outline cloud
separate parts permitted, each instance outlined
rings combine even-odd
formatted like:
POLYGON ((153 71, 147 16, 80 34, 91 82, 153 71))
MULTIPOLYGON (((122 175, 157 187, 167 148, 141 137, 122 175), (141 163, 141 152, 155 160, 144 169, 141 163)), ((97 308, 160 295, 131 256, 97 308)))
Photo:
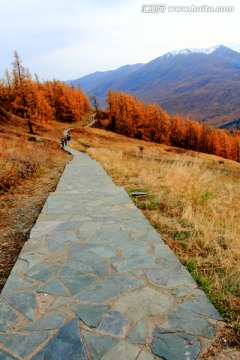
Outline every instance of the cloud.
MULTIPOLYGON (((76 78, 95 71, 113 69, 129 63, 146 62, 169 51, 181 48, 192 47, 206 47, 227 42, 235 43, 239 41, 240 30, 238 25, 240 12, 237 0, 227 1, 236 7, 234 13, 179 13, 149 14, 140 12, 142 5, 153 1, 125 0, 120 1, 105 0, 101 1, 95 0, 82 1, 78 0, 9 0, 1 5, 0 40, 1 45, 0 58, 0 78, 12 60, 13 51, 17 50, 25 66, 29 68, 32 73, 36 72, 44 79, 58 78, 62 80, 76 78)), ((168 5, 180 5, 180 1, 174 0, 159 1, 168 5)), ((183 0, 182 5, 194 4, 193 0, 183 0)), ((219 5, 219 0, 211 0, 211 5, 219 5)), ((199 4, 198 0, 194 2, 199 4)))

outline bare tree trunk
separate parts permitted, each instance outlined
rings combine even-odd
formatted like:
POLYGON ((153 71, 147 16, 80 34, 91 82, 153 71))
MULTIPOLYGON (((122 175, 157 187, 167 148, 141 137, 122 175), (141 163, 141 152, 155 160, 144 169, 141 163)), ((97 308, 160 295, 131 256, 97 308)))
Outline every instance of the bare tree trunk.
POLYGON ((32 126, 32 122, 31 124, 30 120, 28 120, 28 124, 30 133, 32 135, 34 135, 34 132, 32 126))

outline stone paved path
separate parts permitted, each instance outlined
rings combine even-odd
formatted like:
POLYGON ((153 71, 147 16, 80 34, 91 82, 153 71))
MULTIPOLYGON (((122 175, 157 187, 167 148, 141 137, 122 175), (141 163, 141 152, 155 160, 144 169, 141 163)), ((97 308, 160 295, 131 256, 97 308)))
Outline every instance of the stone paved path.
POLYGON ((2 292, 0 300, 0 360, 22 359, 43 360, 99 360, 152 360, 161 358, 169 360, 188 360, 201 358, 213 341, 216 335, 217 324, 221 322, 221 317, 192 278, 147 220, 135 206, 123 188, 115 185, 98 162, 91 160, 89 156, 68 148, 75 156, 67 166, 55 192, 50 195, 31 233, 30 239, 25 245, 2 292))

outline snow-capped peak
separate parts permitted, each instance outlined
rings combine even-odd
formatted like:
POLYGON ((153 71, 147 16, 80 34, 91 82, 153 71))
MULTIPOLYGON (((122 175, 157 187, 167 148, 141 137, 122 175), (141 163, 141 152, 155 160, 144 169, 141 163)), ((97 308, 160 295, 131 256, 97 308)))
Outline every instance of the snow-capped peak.
POLYGON ((240 53, 240 44, 237 44, 227 43, 223 45, 227 47, 231 49, 232 49, 232 50, 240 53))
POLYGON ((193 53, 199 53, 210 54, 218 48, 222 46, 228 47, 229 48, 235 51, 240 53, 240 44, 226 44, 222 45, 218 45, 207 48, 197 48, 187 49, 189 48, 177 50, 165 54, 165 57, 168 57, 177 55, 181 54, 186 55, 193 53))

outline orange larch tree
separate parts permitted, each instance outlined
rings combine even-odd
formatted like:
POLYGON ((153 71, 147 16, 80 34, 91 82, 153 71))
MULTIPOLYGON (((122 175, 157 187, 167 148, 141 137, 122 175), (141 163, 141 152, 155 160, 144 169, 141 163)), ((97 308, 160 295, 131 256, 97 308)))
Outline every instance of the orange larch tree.
POLYGON ((32 122, 46 129, 50 127, 54 120, 71 122, 79 120, 82 114, 83 114, 90 109, 89 101, 86 95, 82 91, 80 87, 76 89, 56 80, 52 81, 41 82, 36 74, 34 80, 28 69, 23 66, 20 57, 16 51, 14 53, 13 69, 11 74, 6 70, 4 79, 0 82, 0 105, 6 110, 22 118, 27 119, 29 124, 32 122))
POLYGON ((110 117, 114 123, 114 127, 109 126, 113 130, 126 135, 143 139, 196 151, 200 151, 221 156, 227 158, 239 161, 240 136, 238 131, 232 134, 225 130, 216 129, 210 126, 201 124, 197 121, 191 120, 187 117, 185 119, 177 114, 170 117, 168 113, 155 104, 146 104, 140 101, 134 96, 120 92, 109 90, 107 100, 110 117))

